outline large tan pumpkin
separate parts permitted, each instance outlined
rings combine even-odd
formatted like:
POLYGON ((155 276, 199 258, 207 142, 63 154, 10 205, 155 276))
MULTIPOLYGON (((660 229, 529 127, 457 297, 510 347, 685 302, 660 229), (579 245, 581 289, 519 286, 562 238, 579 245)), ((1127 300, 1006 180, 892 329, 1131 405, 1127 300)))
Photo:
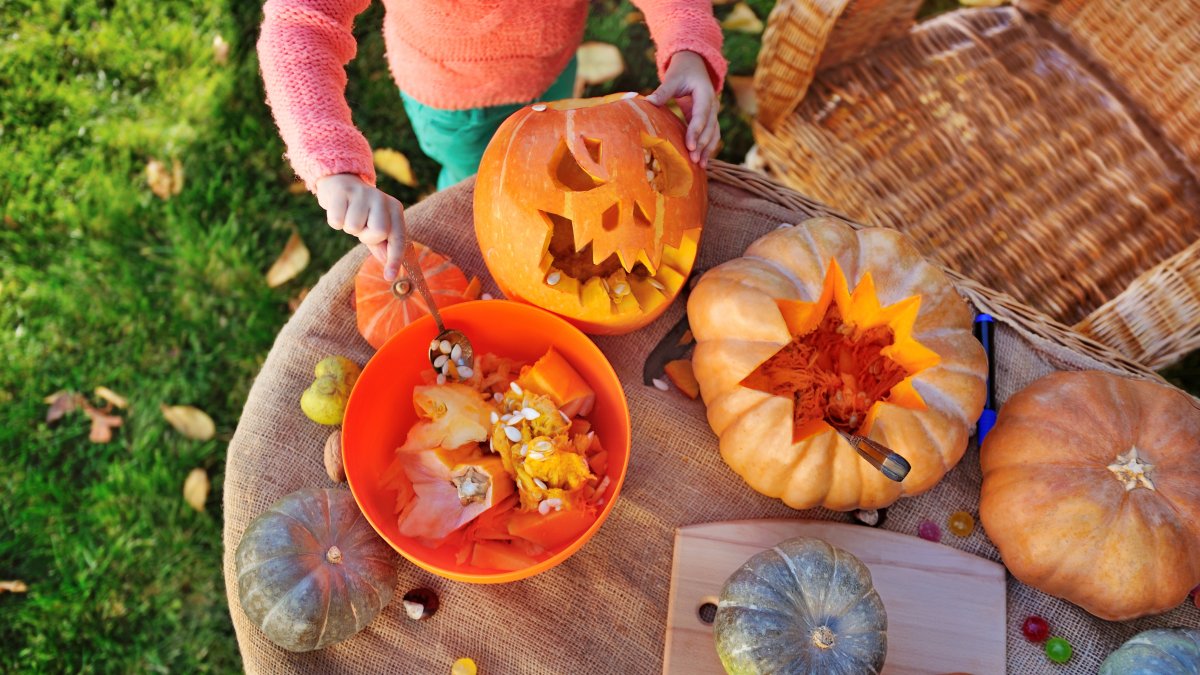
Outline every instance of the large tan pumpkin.
POLYGON ((942 271, 925 261, 905 236, 890 229, 872 228, 856 231, 839 220, 823 218, 773 232, 752 243, 744 256, 709 270, 698 282, 688 302, 688 314, 696 345, 692 361, 712 429, 718 434, 722 459, 754 489, 799 509, 820 506, 836 510, 882 507, 930 488, 962 457, 985 399, 986 356, 971 331, 972 313, 942 271), (903 482, 893 482, 863 460, 836 430, 865 435, 903 455, 913 467, 903 482))
POLYGON ((484 153, 476 180, 474 207, 476 234, 488 269, 506 297, 541 306, 591 333, 624 333, 646 325, 662 313, 680 291, 692 269, 707 210, 706 174, 687 157, 681 120, 633 93, 590 99, 573 99, 527 106, 514 113, 499 128, 484 153))
POLYGON ((1046 593, 1066 599, 1102 619, 1120 621, 1163 612, 1179 605, 1200 582, 1200 412, 1185 394, 1166 386, 1098 372, 1062 372, 1043 377, 1008 399, 980 451, 983 479, 980 508, 981 523, 1015 578, 1046 593))

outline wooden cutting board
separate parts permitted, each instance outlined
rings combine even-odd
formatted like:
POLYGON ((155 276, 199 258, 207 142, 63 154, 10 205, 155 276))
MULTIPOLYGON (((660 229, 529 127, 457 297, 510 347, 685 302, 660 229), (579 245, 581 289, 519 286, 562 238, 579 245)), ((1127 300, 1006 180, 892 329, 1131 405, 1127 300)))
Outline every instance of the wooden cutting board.
POLYGON ((677 529, 676 533, 664 659, 664 673, 724 675, 724 670, 717 655, 711 626, 700 619, 700 606, 716 602, 725 580, 751 556, 793 536, 818 537, 857 556, 869 569, 888 616, 888 651, 883 673, 887 675, 968 673, 978 675, 1006 672, 1006 587, 1004 566, 946 546, 915 537, 859 525, 805 520, 754 520, 704 524, 677 529))

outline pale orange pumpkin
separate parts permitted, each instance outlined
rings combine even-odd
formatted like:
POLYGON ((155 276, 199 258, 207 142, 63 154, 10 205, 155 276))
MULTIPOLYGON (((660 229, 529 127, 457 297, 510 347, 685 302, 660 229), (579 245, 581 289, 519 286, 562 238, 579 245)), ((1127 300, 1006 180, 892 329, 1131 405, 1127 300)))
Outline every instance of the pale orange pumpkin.
POLYGON ((487 267, 506 297, 547 308, 589 333, 624 333, 646 325, 660 315, 678 294, 691 271, 707 211, 706 175, 687 157, 681 121, 671 113, 632 93, 589 99, 574 99, 526 106, 509 117, 498 130, 483 155, 476 182, 474 208, 476 233, 487 267))
POLYGON ((1059 372, 1041 378, 1006 401, 979 454, 983 473, 979 520, 1013 576, 1028 585, 1071 602, 1102 619, 1120 621, 1161 613, 1179 605, 1200 582, 1200 412, 1185 394, 1167 386, 1099 372, 1059 372))
POLYGON ((904 234, 878 227, 857 231, 838 220, 822 218, 772 232, 753 243, 742 256, 706 272, 688 298, 688 317, 696 342, 692 366, 725 462, 754 489, 798 509, 820 506, 836 510, 884 507, 901 497, 929 490, 962 456, 985 399, 986 355, 971 331, 972 313, 941 270, 925 261, 904 234), (902 483, 888 479, 859 456, 837 430, 865 435, 906 457, 912 469, 902 483))

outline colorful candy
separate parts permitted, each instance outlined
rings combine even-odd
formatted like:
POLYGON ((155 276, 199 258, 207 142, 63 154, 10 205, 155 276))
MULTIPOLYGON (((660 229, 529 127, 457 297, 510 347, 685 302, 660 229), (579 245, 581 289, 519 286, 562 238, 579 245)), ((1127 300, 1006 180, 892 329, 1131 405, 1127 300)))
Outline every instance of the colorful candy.
POLYGON ((971 514, 965 511, 956 511, 948 518, 948 528, 951 533, 959 537, 967 537, 975 530, 975 520, 971 514))
POLYGON ((1040 616, 1032 615, 1025 619, 1021 627, 1021 631, 1028 640, 1032 642, 1044 642, 1049 636, 1049 625, 1046 619, 1040 616))
POLYGON ((1047 656, 1052 662, 1061 664, 1066 663, 1072 658, 1073 650, 1069 642, 1063 638, 1059 637, 1053 637, 1046 641, 1045 649, 1047 656))
POLYGON ((941 538, 941 531, 937 524, 930 520, 926 519, 921 522, 918 527, 918 536, 929 541, 936 542, 940 542, 941 538))

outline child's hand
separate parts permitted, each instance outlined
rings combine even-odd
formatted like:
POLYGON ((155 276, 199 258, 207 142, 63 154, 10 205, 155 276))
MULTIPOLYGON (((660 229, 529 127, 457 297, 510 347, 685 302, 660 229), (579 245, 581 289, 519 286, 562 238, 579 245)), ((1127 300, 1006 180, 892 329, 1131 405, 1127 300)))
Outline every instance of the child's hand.
POLYGON ((369 185, 355 174, 335 174, 319 179, 316 184, 318 202, 327 212, 327 221, 330 226, 358 238, 383 265, 385 279, 390 282, 396 277, 404 254, 405 244, 405 233, 403 207, 397 199, 369 185))
POLYGON ((676 98, 688 121, 685 140, 691 159, 702 167, 706 167, 708 159, 714 152, 720 139, 720 130, 717 116, 719 104, 704 58, 694 52, 684 50, 673 55, 660 86, 646 98, 656 105, 663 105, 672 98, 676 98))

